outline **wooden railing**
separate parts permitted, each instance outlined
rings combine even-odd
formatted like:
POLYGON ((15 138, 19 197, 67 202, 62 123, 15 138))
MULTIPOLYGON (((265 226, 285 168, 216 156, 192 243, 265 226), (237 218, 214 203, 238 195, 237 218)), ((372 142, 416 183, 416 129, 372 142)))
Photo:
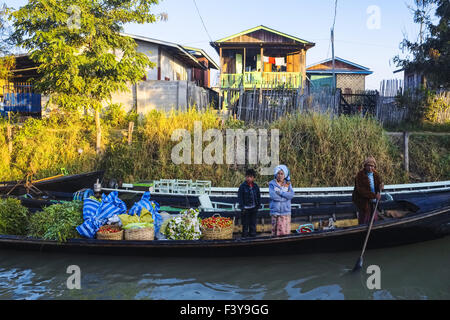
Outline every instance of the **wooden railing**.
POLYGON ((301 87, 302 83, 302 77, 301 73, 291 72, 244 72, 246 73, 232 74, 221 74, 221 88, 239 88, 241 84, 246 88, 251 88, 265 86, 282 86, 290 88, 297 88, 301 87))

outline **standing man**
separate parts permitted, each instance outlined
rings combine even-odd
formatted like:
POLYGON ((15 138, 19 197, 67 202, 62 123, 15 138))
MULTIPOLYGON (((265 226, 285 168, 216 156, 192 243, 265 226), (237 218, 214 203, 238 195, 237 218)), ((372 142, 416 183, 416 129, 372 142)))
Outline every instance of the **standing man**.
POLYGON ((259 186, 255 182, 256 172, 252 169, 247 169, 245 176, 245 180, 239 188, 238 193, 238 200, 239 206, 241 210, 242 227, 243 227, 242 233, 242 237, 256 237, 256 224, 257 212, 261 205, 261 199, 259 186))
MULTIPOLYGON (((370 156, 364 161, 363 168, 355 177, 355 187, 352 196, 352 200, 358 210, 359 214, 358 219, 360 224, 366 224, 370 222, 371 216, 374 211, 377 200, 381 200, 381 192, 384 188, 381 177, 376 170, 376 162, 374 157, 370 156)), ((374 222, 378 220, 378 214, 375 212, 374 222)))

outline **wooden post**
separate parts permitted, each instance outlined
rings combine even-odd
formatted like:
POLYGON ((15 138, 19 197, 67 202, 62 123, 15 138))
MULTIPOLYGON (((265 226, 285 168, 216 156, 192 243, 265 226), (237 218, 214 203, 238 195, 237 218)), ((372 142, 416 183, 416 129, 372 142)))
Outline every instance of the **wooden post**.
POLYGON ((8 149, 10 156, 12 153, 13 146, 12 135, 12 128, 9 122, 7 125, 7 137, 8 145, 8 149))
POLYGON ((96 152, 98 156, 101 152, 101 127, 100 116, 100 112, 97 110, 95 110, 95 114, 96 132, 96 152))
POLYGON ((404 165, 405 171, 409 173, 409 132, 404 132, 403 136, 404 138, 404 165))
POLYGON ((128 135, 128 145, 131 145, 132 143, 132 137, 134 129, 134 122, 129 122, 128 135))
POLYGON ((221 46, 219 50, 220 52, 220 66, 219 83, 219 104, 218 109, 222 112, 223 112, 222 103, 222 87, 223 69, 223 54, 221 46))
POLYGON ((262 100, 262 87, 264 80, 264 49, 261 44, 260 58, 261 60, 261 79, 260 92, 259 101, 261 104, 262 100))

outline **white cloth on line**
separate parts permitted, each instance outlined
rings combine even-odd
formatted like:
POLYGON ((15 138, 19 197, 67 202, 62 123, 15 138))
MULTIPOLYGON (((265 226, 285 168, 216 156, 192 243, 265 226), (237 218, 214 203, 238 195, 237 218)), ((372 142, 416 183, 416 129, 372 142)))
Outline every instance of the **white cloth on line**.
POLYGON ((285 64, 285 58, 283 57, 279 58, 275 58, 275 65, 278 66, 284 66, 285 64))

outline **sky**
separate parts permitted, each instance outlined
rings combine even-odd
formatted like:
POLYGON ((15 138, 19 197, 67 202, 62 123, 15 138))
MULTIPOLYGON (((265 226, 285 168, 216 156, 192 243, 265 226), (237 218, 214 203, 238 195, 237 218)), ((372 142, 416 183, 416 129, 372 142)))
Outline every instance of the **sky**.
MULTIPOLYGON (((126 33, 148 37, 203 49, 219 64, 219 56, 214 50, 209 43, 257 26, 261 25, 316 43, 315 47, 307 51, 307 66, 332 57, 330 33, 335 15, 335 0, 228 0, 224 1, 214 0, 163 0, 153 7, 153 13, 168 13, 168 21, 144 25, 134 24, 125 25, 124 29, 126 33)), ((366 78, 366 89, 379 89, 381 80, 402 79, 403 73, 392 73, 398 69, 392 61, 393 57, 402 53, 399 46, 405 34, 411 40, 417 40, 419 27, 413 22, 412 11, 406 6, 412 4, 414 0, 338 0, 334 27, 336 56, 370 68, 374 73, 366 78)), ((28 2, 24 0, 6 0, 6 4, 17 9, 28 2)))

